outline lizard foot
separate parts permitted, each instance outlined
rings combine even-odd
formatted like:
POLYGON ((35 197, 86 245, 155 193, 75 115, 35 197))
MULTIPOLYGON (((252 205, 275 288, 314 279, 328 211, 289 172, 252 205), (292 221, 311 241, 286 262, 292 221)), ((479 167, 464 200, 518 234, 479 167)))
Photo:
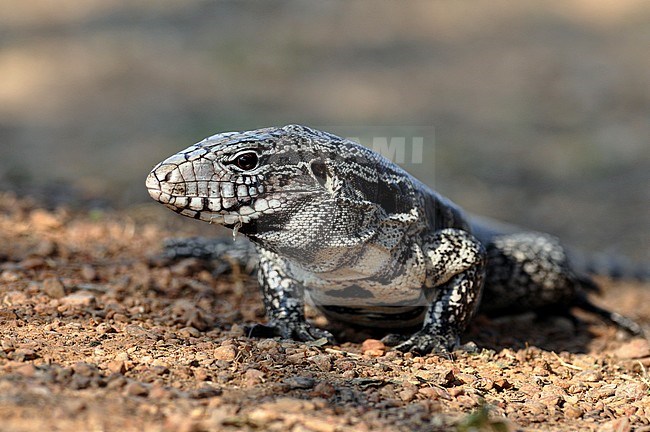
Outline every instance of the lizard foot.
POLYGON ((305 342, 313 341, 324 338, 331 344, 335 343, 334 337, 330 332, 312 326, 305 322, 272 321, 267 324, 256 324, 250 327, 247 332, 249 337, 267 338, 274 337, 280 337, 284 339, 290 339, 305 342))
POLYGON ((410 336, 406 334, 392 333, 388 333, 390 334, 385 335, 381 340, 385 345, 390 347, 394 347, 408 340, 410 336))
POLYGON ((435 353, 446 357, 450 357, 450 350, 457 345, 457 341, 447 339, 441 336, 434 335, 421 331, 414 333, 410 338, 394 347, 396 349, 403 352, 411 352, 421 354, 435 353))

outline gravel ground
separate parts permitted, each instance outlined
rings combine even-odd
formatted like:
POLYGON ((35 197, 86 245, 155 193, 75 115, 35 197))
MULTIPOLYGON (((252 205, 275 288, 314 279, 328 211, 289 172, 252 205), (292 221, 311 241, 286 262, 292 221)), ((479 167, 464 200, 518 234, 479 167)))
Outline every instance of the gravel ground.
MULTIPOLYGON (((531 315, 494 319, 479 316, 464 338, 482 349, 477 353, 456 352, 452 360, 431 355, 419 357, 390 350, 367 334, 347 332, 348 341, 337 346, 244 338, 242 324, 263 320, 264 310, 253 279, 237 272, 214 280, 210 264, 192 260, 168 262, 160 257, 162 238, 192 234, 190 226, 172 227, 145 218, 150 206, 119 213, 40 209, 32 202, 4 192, 0 196, 0 428, 3 432, 40 430, 163 431, 256 430, 326 431, 407 430, 541 430, 650 431, 650 346, 646 339, 632 338, 586 315, 576 324, 565 318, 537 318, 531 315)), ((648 285, 603 281, 604 295, 596 301, 648 324, 650 320, 650 291, 648 285)), ((323 318, 310 313, 311 318, 323 325, 323 318)))

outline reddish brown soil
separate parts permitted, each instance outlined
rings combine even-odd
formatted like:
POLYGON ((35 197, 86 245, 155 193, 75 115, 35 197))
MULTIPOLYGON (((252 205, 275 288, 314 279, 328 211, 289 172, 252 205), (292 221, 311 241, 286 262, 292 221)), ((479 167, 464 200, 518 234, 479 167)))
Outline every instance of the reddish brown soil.
MULTIPOLYGON (((476 355, 458 351, 451 360, 432 355, 421 357, 395 352, 361 334, 350 335, 352 341, 334 347, 275 340, 256 340, 243 337, 242 324, 263 320, 264 311, 253 280, 240 274, 213 279, 209 265, 192 259, 171 263, 159 258, 162 238, 191 234, 190 228, 173 229, 148 217, 149 206, 121 213, 95 212, 47 211, 9 194, 0 195, 0 431, 44 430, 165 431, 252 430, 331 431, 356 430, 513 430, 588 430, 609 431, 650 430, 650 346, 646 340, 627 336, 587 315, 578 326, 564 318, 537 319, 527 315, 493 320, 479 316, 465 338, 483 349, 476 355)), ((650 286, 602 281, 606 293, 597 302, 646 323, 650 322, 650 286)))

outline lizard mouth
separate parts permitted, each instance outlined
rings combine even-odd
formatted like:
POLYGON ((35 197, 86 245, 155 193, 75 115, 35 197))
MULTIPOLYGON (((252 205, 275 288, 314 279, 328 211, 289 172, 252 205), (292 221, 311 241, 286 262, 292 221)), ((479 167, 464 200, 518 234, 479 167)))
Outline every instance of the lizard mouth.
POLYGON ((218 224, 231 228, 238 225, 244 225, 255 221, 261 217, 274 214, 286 207, 286 200, 281 197, 285 193, 298 194, 304 196, 313 195, 314 190, 300 190, 282 191, 282 194, 275 194, 252 197, 196 197, 174 196, 154 188, 149 190, 151 196, 171 210, 184 216, 214 224, 218 224))

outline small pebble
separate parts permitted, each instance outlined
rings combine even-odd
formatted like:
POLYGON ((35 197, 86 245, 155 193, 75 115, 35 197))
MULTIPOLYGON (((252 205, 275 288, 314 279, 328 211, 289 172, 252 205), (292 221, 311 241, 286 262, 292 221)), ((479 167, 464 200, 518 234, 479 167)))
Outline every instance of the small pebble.
POLYGON ((21 279, 21 276, 17 273, 13 271, 7 270, 6 270, 1 273, 0 274, 0 281, 7 282, 15 282, 21 279))
POLYGON ((70 386, 74 389, 78 390, 83 389, 90 387, 91 384, 93 380, 90 376, 75 375, 72 379, 70 386))
POLYGON ((151 399, 159 401, 162 400, 170 399, 173 395, 171 391, 159 384, 154 383, 149 391, 148 396, 151 399))
POLYGON ((84 264, 81 269, 81 275, 83 279, 89 282, 93 281, 98 278, 97 277, 97 273, 95 269, 95 268, 90 265, 86 264, 84 264))
POLYGON ((57 244, 50 240, 43 240, 39 244, 34 252, 35 255, 39 257, 49 257, 55 255, 57 248, 57 244))
POLYGON ((216 348, 213 352, 213 356, 216 360, 233 361, 237 355, 237 351, 235 349, 232 345, 223 345, 216 348))
POLYGON ((283 383, 287 385, 293 389, 308 389, 314 386, 316 382, 314 378, 297 376, 295 377, 290 377, 283 380, 283 383))
POLYGON ((205 399, 219 396, 224 392, 220 388, 216 387, 207 386, 190 392, 190 398, 195 399, 205 399))
POLYGON ((199 330, 193 327, 184 327, 177 332, 181 336, 188 338, 188 337, 192 337, 196 338, 200 337, 201 333, 199 330))
POLYGON ((61 304, 79 307, 87 307, 94 306, 96 302, 95 296, 91 292, 82 292, 73 293, 61 298, 61 304))
POLYGON ((409 402, 413 400, 418 392, 418 391, 417 387, 408 387, 398 393, 399 396, 401 400, 405 402, 409 402))
POLYGON ((12 290, 7 292, 4 297, 2 303, 3 305, 10 306, 20 305, 28 301, 28 297, 24 292, 20 291, 16 291, 12 290))
POLYGON ((19 265, 22 269, 29 270, 36 269, 42 267, 44 267, 46 263, 45 260, 41 257, 30 257, 23 260, 19 263, 19 265))
POLYGON ((49 297, 58 299, 63 297, 66 295, 64 286, 58 277, 52 277, 44 280, 43 283, 43 289, 44 293, 48 295, 49 297))
POLYGON ((244 382, 247 387, 252 387, 259 384, 263 382, 265 374, 261 370, 251 368, 246 370, 244 374, 244 382))
POLYGON ((378 353, 382 353, 386 351, 386 346, 382 341, 374 339, 366 339, 362 344, 361 349, 363 353, 372 356, 380 356, 382 355, 374 355, 378 353))
POLYGON ((325 354, 319 354, 309 358, 309 361, 317 366, 321 371, 326 372, 330 371, 332 367, 332 361, 330 356, 325 354))
POLYGON ((108 370, 113 373, 120 374, 124 374, 126 371, 126 366, 124 361, 117 360, 113 360, 109 362, 108 361, 107 368, 108 370))
POLYGON ((87 377, 98 375, 98 370, 95 365, 84 362, 79 362, 74 364, 72 368, 75 374, 83 376, 89 376, 87 377))
POLYGON ((148 395, 149 389, 143 384, 136 381, 128 383, 124 391, 126 395, 133 396, 139 396, 143 397, 148 395))
POLYGON ((329 399, 331 397, 336 393, 336 389, 331 383, 323 381, 317 384, 312 391, 312 395, 316 397, 320 397, 325 399, 329 399))
POLYGON ((116 354, 114 358, 117 361, 126 361, 130 360, 130 357, 128 353, 126 352, 120 352, 116 354))
POLYGON ((117 332, 117 330, 109 324, 105 322, 101 322, 96 328, 97 332, 101 334, 112 334, 117 332))
POLYGON ((59 228, 62 224, 60 220, 53 214, 45 210, 41 209, 36 209, 31 212, 30 217, 30 221, 33 227, 37 229, 48 229, 59 228))
POLYGON ((207 381, 211 379, 211 377, 210 372, 206 369, 202 368, 198 368, 193 370, 193 374, 197 381, 207 381))
POLYGON ((595 370, 585 370, 587 371, 582 371, 573 378, 579 382, 600 382, 603 378, 602 372, 595 370))
POLYGON ((26 377, 34 377, 36 373, 36 368, 33 364, 29 363, 20 366, 15 369, 14 371, 19 374, 26 377))
POLYGON ((598 427, 597 432, 629 432, 633 429, 631 429, 630 420, 626 417, 614 419, 604 423, 598 427))
POLYGON ((632 401, 640 399, 647 394, 648 390, 648 386, 644 383, 639 381, 640 382, 629 382, 623 383, 618 386, 615 391, 615 396, 624 399, 630 400, 632 401))
POLYGON ((320 432, 335 432, 337 429, 337 425, 331 422, 324 419, 316 418, 312 417, 308 417, 302 421, 307 430, 311 431, 320 432))
POLYGON ((579 406, 572 404, 565 404, 564 409, 564 416, 569 419, 577 419, 581 417, 584 413, 584 412, 579 406))

